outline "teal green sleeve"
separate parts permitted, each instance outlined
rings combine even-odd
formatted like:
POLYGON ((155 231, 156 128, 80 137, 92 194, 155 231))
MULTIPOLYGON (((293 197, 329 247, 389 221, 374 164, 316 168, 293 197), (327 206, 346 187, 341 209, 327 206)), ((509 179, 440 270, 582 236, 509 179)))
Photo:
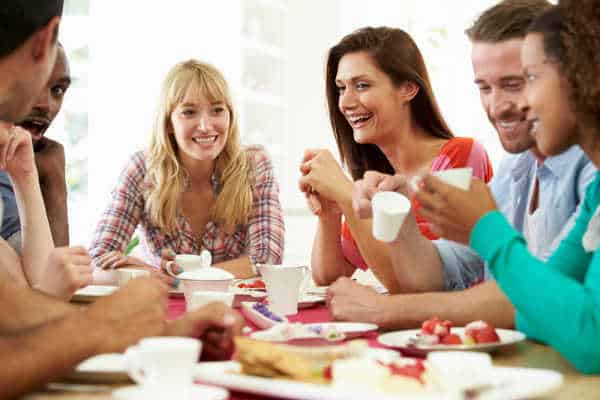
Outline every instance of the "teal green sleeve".
POLYGON ((517 309, 517 327, 529 336, 547 343, 558 350, 580 370, 587 373, 600 373, 600 252, 586 253, 580 241, 600 200, 600 180, 598 176, 590 185, 579 217, 574 227, 548 261, 544 262, 531 255, 521 234, 512 228, 500 212, 490 212, 480 219, 474 228, 471 237, 471 246, 488 264, 499 285, 517 309))

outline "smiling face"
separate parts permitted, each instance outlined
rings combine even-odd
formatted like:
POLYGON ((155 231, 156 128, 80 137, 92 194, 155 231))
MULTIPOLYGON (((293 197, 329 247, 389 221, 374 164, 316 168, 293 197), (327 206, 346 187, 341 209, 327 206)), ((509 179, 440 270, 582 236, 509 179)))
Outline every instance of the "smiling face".
POLYGON ((474 42, 472 50, 472 61, 475 78, 475 82, 479 89, 481 102, 490 121, 498 133, 503 148, 510 153, 519 153, 527 150, 535 146, 535 140, 530 134, 530 123, 526 121, 525 113, 519 109, 518 105, 524 93, 525 81, 523 76, 520 56, 523 39, 513 39, 498 43, 474 42))
POLYGON ((548 58, 544 52, 543 41, 543 35, 539 33, 527 34, 521 53, 523 69, 527 82, 524 99, 520 106, 532 126, 532 134, 536 140, 539 151, 545 155, 555 155, 560 153, 577 142, 576 118, 570 107, 568 100, 569 96, 569 86, 566 80, 560 73, 559 65, 548 58))
POLYGON ((188 89, 183 101, 178 104, 172 112, 169 119, 178 148, 180 157, 185 161, 214 161, 224 149, 229 133, 231 122, 231 115, 223 100, 210 99, 198 90, 188 89))
POLYGON ((65 52, 63 48, 59 46, 59 48, 54 68, 47 85, 42 90, 38 98, 36 103, 27 117, 22 121, 17 124, 30 132, 35 146, 42 137, 60 110, 62 106, 64 95, 69 87, 71 82, 69 66, 65 52))
POLYGON ((390 134, 399 124, 398 120, 402 117, 399 109, 409 101, 403 95, 404 91, 394 86, 389 76, 379 69, 370 55, 366 52, 355 52, 344 55, 339 62, 335 81, 338 89, 338 108, 347 120, 353 131, 354 140, 361 144, 380 144, 388 140, 390 134))

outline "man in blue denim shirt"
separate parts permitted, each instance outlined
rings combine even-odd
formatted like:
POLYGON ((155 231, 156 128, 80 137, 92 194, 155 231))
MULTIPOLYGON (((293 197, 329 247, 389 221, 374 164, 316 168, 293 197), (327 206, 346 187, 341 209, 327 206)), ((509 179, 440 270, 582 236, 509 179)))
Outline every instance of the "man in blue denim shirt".
MULTIPOLYGON (((501 163, 490 185, 500 209, 515 226, 524 233, 531 250, 540 257, 545 257, 568 232, 579 210, 587 186, 596 171, 579 147, 573 147, 561 155, 544 159, 536 150, 529 123, 525 119, 526 110, 519 109, 517 105, 525 85, 520 59, 520 51, 526 29, 534 18, 551 5, 544 0, 515 1, 507 0, 485 11, 467 32, 473 44, 472 62, 482 104, 498 135, 504 149, 511 154, 501 163)), ((408 217, 404 223, 398 237, 391 247, 391 261, 399 284, 405 294, 381 297, 369 289, 342 277, 328 290, 330 310, 335 319, 375 322, 386 329, 395 329, 420 326, 422 321, 436 315, 460 325, 483 318, 497 327, 514 327, 515 309, 493 280, 489 280, 482 260, 466 246, 443 240, 432 242, 420 235, 413 217, 408 217)), ((369 171, 362 181, 355 182, 354 205, 365 217, 370 213, 370 198, 376 190, 390 190, 407 191, 404 177, 392 177, 369 171)))

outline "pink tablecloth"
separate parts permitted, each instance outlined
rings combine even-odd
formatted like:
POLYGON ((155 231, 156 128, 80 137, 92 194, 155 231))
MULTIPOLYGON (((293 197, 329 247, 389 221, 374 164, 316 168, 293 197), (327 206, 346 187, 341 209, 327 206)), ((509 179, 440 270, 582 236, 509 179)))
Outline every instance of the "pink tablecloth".
MULTIPOLYGON (((323 304, 303 310, 299 310, 298 314, 292 316, 288 316, 288 320, 292 322, 314 323, 321 322, 331 322, 331 317, 327 308, 323 304)), ((185 312, 185 300, 182 298, 171 298, 169 302, 168 319, 174 319, 181 315, 185 312)), ((266 397, 253 395, 246 393, 232 391, 231 393, 230 400, 264 400, 269 399, 266 397)), ((373 347, 381 347, 376 340, 378 333, 372 333, 366 338, 369 342, 369 345, 373 347)), ((257 328, 252 323, 247 321, 247 324, 253 328, 257 328)))

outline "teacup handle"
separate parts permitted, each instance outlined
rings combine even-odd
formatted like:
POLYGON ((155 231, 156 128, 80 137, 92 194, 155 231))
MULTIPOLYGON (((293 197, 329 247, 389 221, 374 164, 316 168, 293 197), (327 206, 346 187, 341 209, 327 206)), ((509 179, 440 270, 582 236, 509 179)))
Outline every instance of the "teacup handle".
POLYGON ((165 266, 165 269, 168 275, 169 275, 176 278, 177 276, 172 270, 172 266, 176 263, 173 261, 168 261, 165 266))
POLYGON ((132 379, 135 382, 140 385, 144 385, 150 381, 150 378, 147 372, 143 367, 139 355, 139 346, 132 346, 127 349, 124 354, 127 366, 127 370, 128 374, 132 379))
POLYGON ((201 251, 200 256, 201 260, 201 264, 203 268, 210 267, 212 264, 212 256, 210 252, 207 250, 205 249, 201 251))

